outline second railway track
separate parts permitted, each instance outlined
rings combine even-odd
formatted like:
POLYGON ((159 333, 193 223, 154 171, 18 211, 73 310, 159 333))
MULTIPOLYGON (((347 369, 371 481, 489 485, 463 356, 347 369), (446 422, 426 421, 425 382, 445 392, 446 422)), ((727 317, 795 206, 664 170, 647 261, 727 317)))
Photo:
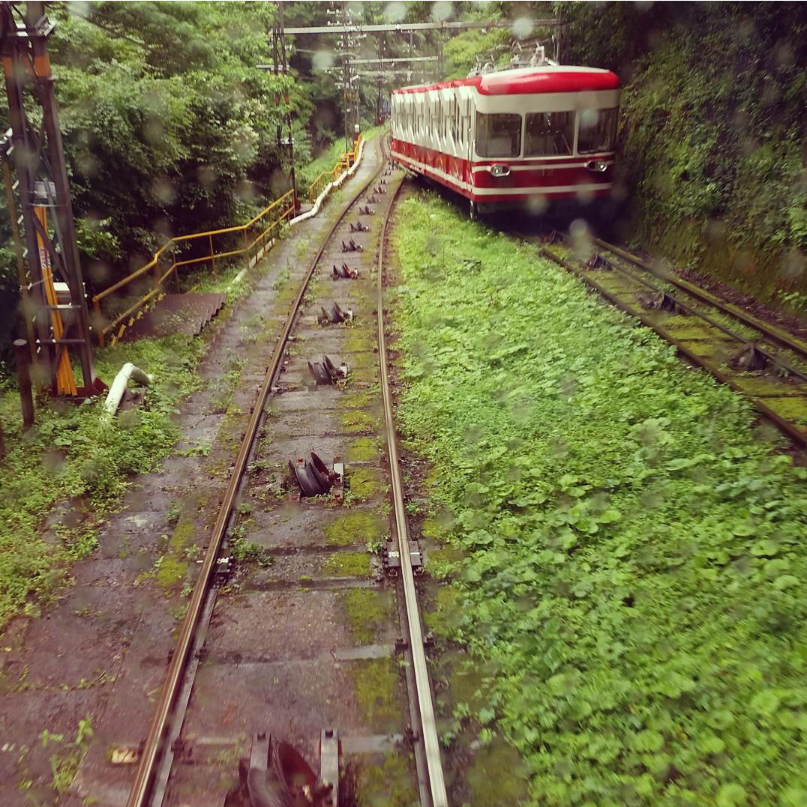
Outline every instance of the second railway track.
POLYGON ((338 785, 331 798, 314 804, 371 805, 397 789, 401 797, 436 807, 447 805, 414 574, 420 556, 407 531, 384 345, 383 274, 385 231, 402 176, 390 172, 382 158, 378 171, 359 191, 330 231, 310 267, 297 269, 300 286, 258 393, 156 708, 149 735, 142 748, 128 807, 247 804, 248 779, 239 784, 239 759, 265 765, 268 737, 288 742, 304 755, 319 778, 338 785), (256 560, 231 570, 232 557, 256 560), (345 253, 352 242, 362 249, 345 253))
POLYGON ((749 399, 762 414, 801 448, 807 447, 807 345, 786 331, 756 317, 668 271, 663 270, 622 249, 597 238, 576 244, 568 237, 555 232, 539 246, 539 253, 567 269, 616 306, 638 319, 675 346, 684 357, 749 399))

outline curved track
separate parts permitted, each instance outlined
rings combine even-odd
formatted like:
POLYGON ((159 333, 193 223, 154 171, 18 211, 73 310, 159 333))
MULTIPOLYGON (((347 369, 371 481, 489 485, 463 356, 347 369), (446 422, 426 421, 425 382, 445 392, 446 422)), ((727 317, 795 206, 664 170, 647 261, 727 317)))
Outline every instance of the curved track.
POLYGON ((382 791, 393 785, 434 807, 447 805, 412 559, 420 556, 409 540, 397 451, 384 339, 383 294, 384 239, 400 176, 385 180, 383 158, 376 173, 363 184, 329 231, 310 266, 304 271, 261 385, 244 434, 140 758, 127 807, 223 803, 237 782, 238 760, 248 749, 248 740, 262 730, 294 744, 317 770, 315 756, 321 730, 338 729, 347 772, 338 804, 372 803, 380 770, 382 791), (287 464, 314 451, 329 464, 346 460, 344 502, 336 495, 297 499, 287 464), (315 386, 307 365, 324 355, 346 362, 350 370, 346 387, 315 386), (355 311, 355 323, 321 326, 317 315, 334 304, 355 311), (331 280, 331 267, 345 261, 360 271, 358 279, 331 280), (354 215, 375 188, 374 217, 354 215), (385 523, 386 478, 390 477, 394 519, 385 523), (234 554, 243 561, 226 582, 220 576, 234 554), (404 653, 407 686, 402 686, 395 654, 404 653), (364 251, 342 254, 342 244, 353 237, 364 251), (371 298, 377 239, 377 303, 371 298), (387 456, 377 440, 384 414, 387 456), (383 575, 400 556, 400 576, 383 575), (372 312, 378 306, 377 348, 374 344, 372 312), (352 233, 356 222, 370 223, 370 232, 352 233), (374 349, 380 354, 380 377, 374 349), (372 551, 380 548, 384 563, 372 551))

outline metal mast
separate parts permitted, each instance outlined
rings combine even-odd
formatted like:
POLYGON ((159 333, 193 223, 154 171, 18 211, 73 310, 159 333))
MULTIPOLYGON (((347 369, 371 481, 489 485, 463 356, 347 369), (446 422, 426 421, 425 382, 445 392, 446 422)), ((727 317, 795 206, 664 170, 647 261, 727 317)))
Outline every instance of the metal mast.
POLYGON ((27 291, 34 311, 23 311, 25 318, 33 318, 35 337, 34 351, 38 362, 45 370, 56 392, 89 396, 101 391, 105 386, 96 378, 90 339, 90 324, 75 233, 75 227, 47 42, 55 25, 44 15, 44 2, 28 2, 23 13, 21 3, 3 1, 0 5, 0 41, 11 128, 10 154, 16 170, 15 190, 19 193, 24 242, 23 257, 27 267, 27 291), (81 367, 84 386, 67 390, 60 380, 66 370, 72 380, 70 350, 77 354, 81 367), (38 131, 28 117, 24 103, 29 92, 41 107, 42 121, 38 131), (59 302, 53 289, 56 278, 66 284, 66 301, 59 302))
MULTIPOLYGON (((278 16, 273 31, 273 46, 274 72, 277 77, 279 64, 285 78, 288 74, 288 68, 284 21, 283 2, 278 2, 278 16), (280 52, 278 54, 278 42, 280 52)), ((283 119, 288 132, 288 138, 282 138, 280 134, 280 127, 278 127, 278 146, 288 146, 290 163, 290 176, 295 206, 297 210, 298 202, 294 153, 294 149, 291 112, 289 104, 289 96, 288 89, 284 89, 284 96, 286 110, 283 119)), ((279 105, 279 93, 276 98, 279 105)))

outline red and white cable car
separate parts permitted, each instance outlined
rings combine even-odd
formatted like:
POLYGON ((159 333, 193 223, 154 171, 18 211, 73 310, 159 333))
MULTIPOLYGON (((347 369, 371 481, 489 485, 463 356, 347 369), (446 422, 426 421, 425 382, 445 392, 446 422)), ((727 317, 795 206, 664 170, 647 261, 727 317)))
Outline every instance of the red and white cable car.
POLYGON ((515 203, 542 212, 551 199, 573 199, 583 203, 612 194, 615 148, 621 84, 613 72, 595 68, 557 65, 542 59, 539 64, 525 68, 504 70, 447 82, 403 88, 393 91, 391 117, 391 153, 396 162, 441 184, 469 199, 473 216, 478 206, 492 207, 515 203))

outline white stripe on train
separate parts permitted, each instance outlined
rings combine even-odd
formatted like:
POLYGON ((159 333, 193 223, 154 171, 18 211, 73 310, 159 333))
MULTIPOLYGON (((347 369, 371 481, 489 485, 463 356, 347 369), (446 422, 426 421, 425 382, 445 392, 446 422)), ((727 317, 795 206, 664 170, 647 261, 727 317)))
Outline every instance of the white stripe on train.
POLYGON ((515 196, 519 195, 582 192, 611 189, 614 183, 579 184, 566 186, 541 186, 510 188, 480 188, 446 173, 441 170, 410 158, 396 151, 392 151, 392 156, 400 162, 409 164, 425 172, 429 172, 443 179, 450 184, 468 191, 477 196, 515 196))

